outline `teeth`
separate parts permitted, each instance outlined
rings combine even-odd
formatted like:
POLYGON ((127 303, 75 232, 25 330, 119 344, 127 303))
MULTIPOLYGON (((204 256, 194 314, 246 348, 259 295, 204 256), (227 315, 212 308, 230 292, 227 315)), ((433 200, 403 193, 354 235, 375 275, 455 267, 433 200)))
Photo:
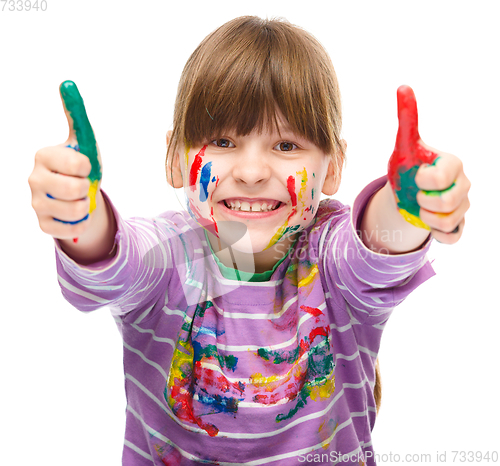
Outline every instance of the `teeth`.
POLYGON ((243 211, 247 211, 247 212, 251 210, 250 205, 250 203, 246 202, 242 202, 241 205, 240 210, 243 211))
POLYGON ((258 202, 250 203, 246 201, 239 202, 238 200, 234 201, 225 201, 225 205, 232 210, 238 211, 251 212, 266 212, 274 210, 280 205, 280 201, 276 201, 269 204, 266 202, 261 202, 263 203, 258 202))

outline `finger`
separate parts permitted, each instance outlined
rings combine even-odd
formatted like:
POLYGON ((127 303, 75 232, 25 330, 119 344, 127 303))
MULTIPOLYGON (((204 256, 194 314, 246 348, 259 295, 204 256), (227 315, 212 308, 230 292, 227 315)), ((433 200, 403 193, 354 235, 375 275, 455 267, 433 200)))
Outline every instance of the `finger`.
POLYGON ((41 216, 48 216, 59 222, 75 224, 81 221, 88 215, 90 201, 87 197, 82 199, 74 201, 65 201, 57 199, 52 199, 46 198, 46 200, 39 203, 38 208, 38 214, 41 216))
POLYGON ((461 160, 454 155, 441 152, 434 162, 431 164, 425 164, 421 165, 415 177, 415 182, 420 189, 426 191, 440 191, 449 188, 463 171, 463 165, 461 160))
POLYGON ((91 181, 96 181, 101 179, 102 175, 100 166, 96 141, 93 130, 88 119, 83 100, 75 83, 71 81, 65 81, 60 86, 60 93, 70 129, 70 135, 68 141, 70 145, 78 144, 80 152, 89 158, 91 165, 91 171, 88 176, 91 181))
POLYGON ((458 176, 458 177, 448 188, 441 190, 420 191, 417 195, 417 201, 421 208, 432 212, 449 213, 455 211, 467 196, 471 185, 470 182, 462 171, 458 176))
POLYGON ((420 211, 420 219, 424 222, 432 229, 438 230, 445 233, 450 233, 454 231, 457 226, 461 223, 470 205, 469 199, 465 198, 458 208, 452 212, 448 213, 433 212, 422 209, 420 211))
POLYGON ((434 229, 431 229, 431 233, 434 239, 441 243, 446 244, 453 244, 457 242, 461 237, 463 233, 464 229, 465 219, 462 220, 453 231, 449 233, 434 229))
POLYGON ((411 87, 404 85, 398 88, 397 93, 398 115, 399 124, 396 142, 396 149, 402 151, 405 153, 410 153, 420 138, 418 130, 418 116, 417 105, 415 95, 411 87))
POLYGON ((85 218, 80 221, 72 222, 59 221, 48 215, 39 216, 39 223, 41 230, 57 239, 72 239, 80 237, 87 228, 87 221, 89 217, 89 213, 85 213, 85 218))
POLYGON ((42 149, 37 152, 35 156, 35 163, 49 171, 75 177, 88 177, 91 170, 91 164, 88 158, 84 155, 71 149, 61 146, 55 146, 42 149))
POLYGON ((46 179, 45 186, 48 186, 46 194, 46 197, 63 201, 74 201, 86 198, 88 195, 90 184, 89 178, 83 178, 63 175, 51 172, 47 174, 46 179))

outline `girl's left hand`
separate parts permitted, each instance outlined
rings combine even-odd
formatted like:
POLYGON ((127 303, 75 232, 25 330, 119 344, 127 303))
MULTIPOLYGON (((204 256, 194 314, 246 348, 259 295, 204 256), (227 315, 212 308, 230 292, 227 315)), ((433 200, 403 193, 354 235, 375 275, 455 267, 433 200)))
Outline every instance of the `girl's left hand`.
POLYGON ((441 243, 452 244, 459 240, 463 232, 465 220, 464 216, 470 205, 468 194, 471 184, 464 172, 462 161, 454 155, 438 151, 427 146, 421 141, 422 145, 433 152, 438 154, 438 157, 432 165, 424 164, 419 167, 415 177, 415 183, 420 190, 416 198, 420 208, 420 219, 430 227, 432 236, 441 243))
POLYGON ((464 173, 462 162, 456 156, 436 150, 426 145, 420 137, 418 129, 418 115, 416 99, 413 90, 408 86, 401 86, 397 92, 399 126, 394 151, 390 159, 388 169, 389 180, 396 199, 397 207, 402 216, 410 223, 418 227, 430 229, 432 236, 441 243, 453 244, 459 240, 463 232, 464 224, 464 216, 470 205, 468 197, 470 183, 464 173))

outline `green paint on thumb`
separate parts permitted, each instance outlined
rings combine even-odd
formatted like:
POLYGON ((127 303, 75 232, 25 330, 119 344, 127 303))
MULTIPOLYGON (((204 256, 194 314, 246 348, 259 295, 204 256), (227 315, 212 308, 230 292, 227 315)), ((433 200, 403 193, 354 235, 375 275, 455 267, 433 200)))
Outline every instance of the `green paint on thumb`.
POLYGON ((73 121, 73 126, 80 150, 80 152, 88 157, 91 163, 91 171, 88 177, 91 182, 97 181, 101 179, 102 175, 101 167, 98 158, 97 145, 93 130, 88 119, 83 100, 75 83, 69 80, 63 82, 60 86, 59 90, 66 109, 73 121))

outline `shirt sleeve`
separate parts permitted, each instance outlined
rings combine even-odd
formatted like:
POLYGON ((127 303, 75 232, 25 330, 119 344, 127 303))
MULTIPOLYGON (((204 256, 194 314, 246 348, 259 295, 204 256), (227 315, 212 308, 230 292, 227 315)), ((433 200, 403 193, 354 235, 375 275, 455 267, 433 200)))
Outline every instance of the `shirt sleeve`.
POLYGON ((369 184, 356 199, 350 214, 347 210, 332 221, 324 242, 325 253, 321 255, 328 288, 332 290, 338 290, 347 304, 347 309, 357 323, 379 324, 386 321, 394 307, 403 301, 410 293, 434 274, 427 256, 431 241, 430 236, 418 250, 409 253, 389 255, 375 252, 366 247, 359 236, 359 228, 364 211, 370 199, 387 182, 387 177, 382 177, 369 184))
POLYGON ((115 216, 117 227, 114 247, 116 254, 112 257, 90 265, 81 265, 65 254, 56 239, 56 258, 58 281, 65 299, 81 311, 92 311, 104 306, 109 306, 114 314, 124 314, 136 309, 153 305, 165 292, 172 273, 172 259, 168 232, 171 230, 168 219, 160 217, 151 219, 139 218, 124 221, 120 216, 106 194, 102 192, 105 200, 110 206, 115 216))

